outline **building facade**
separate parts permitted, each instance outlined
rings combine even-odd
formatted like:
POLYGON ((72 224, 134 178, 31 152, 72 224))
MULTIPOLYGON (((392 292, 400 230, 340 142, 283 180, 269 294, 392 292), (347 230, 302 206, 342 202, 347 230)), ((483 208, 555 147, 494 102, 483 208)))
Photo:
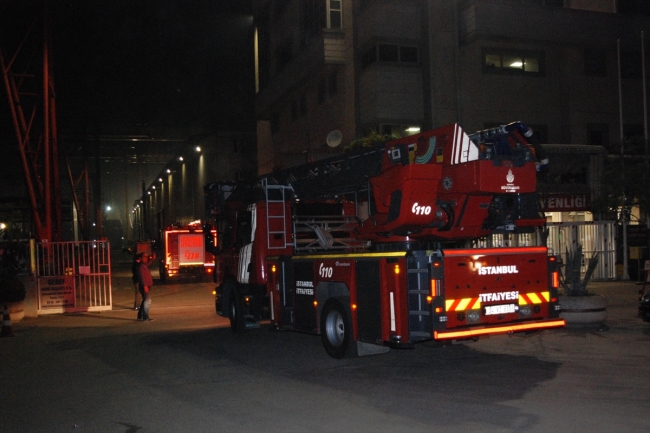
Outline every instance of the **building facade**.
POLYGON ((343 145, 371 131, 402 136, 414 131, 459 122, 467 132, 519 120, 533 127, 543 143, 568 143, 604 146, 611 153, 619 150, 621 133, 626 137, 643 133, 642 32, 650 27, 650 19, 641 1, 620 0, 254 0, 256 67, 256 114, 258 121, 258 160, 259 174, 321 158, 341 150, 326 139, 331 131, 339 131, 343 145))

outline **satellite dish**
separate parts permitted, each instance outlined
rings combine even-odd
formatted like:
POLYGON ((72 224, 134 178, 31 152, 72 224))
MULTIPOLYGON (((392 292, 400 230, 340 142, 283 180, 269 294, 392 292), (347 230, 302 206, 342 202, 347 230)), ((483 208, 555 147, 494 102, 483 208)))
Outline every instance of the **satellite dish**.
POLYGON ((333 148, 339 146, 342 140, 342 133, 338 130, 333 130, 328 133, 326 140, 328 146, 333 148))

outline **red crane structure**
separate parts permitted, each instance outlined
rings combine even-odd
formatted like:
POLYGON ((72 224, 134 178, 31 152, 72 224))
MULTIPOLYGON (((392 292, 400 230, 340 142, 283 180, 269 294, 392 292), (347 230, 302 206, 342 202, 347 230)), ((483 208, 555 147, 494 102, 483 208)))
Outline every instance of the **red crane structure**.
MULTIPOLYGON (((49 4, 47 0, 40 0, 33 2, 12 1, 5 3, 0 12, 0 68, 20 157, 37 237, 39 241, 60 241, 62 237, 62 222, 59 148, 57 136, 56 107, 49 16, 49 4)), ((80 208, 75 187, 82 182, 88 182, 88 170, 84 167, 82 174, 75 180, 68 164, 68 174, 72 187, 73 199, 78 210, 82 229, 86 226, 88 212, 80 208)))

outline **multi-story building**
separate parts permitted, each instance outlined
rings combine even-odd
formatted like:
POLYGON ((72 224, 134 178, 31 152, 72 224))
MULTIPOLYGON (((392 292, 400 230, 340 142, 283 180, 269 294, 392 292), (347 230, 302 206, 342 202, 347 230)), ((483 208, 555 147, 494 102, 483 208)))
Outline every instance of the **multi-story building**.
POLYGON ((534 128, 544 143, 602 144, 612 153, 620 149, 621 123, 623 136, 643 134, 642 32, 650 29, 649 7, 635 0, 254 0, 257 80, 256 111, 258 122, 258 160, 260 173, 328 156, 341 148, 332 148, 339 140, 326 139, 331 131, 339 131, 343 145, 371 130, 400 136, 415 131, 458 122, 469 132, 520 119, 534 128))

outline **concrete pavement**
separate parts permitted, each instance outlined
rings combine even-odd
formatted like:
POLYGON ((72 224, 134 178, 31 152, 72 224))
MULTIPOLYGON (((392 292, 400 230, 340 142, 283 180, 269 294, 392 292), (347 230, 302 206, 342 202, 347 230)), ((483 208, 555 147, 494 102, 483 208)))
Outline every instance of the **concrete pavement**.
POLYGON ((227 329, 228 321, 215 314, 210 283, 154 285, 152 311, 153 322, 138 322, 132 309, 133 295, 128 268, 123 271, 114 270, 113 309, 107 312, 54 315, 22 320, 16 327, 16 337, 0 339, 0 389, 0 431, 51 433, 77 431, 117 433, 130 432, 229 431, 310 432, 471 432, 544 433, 551 431, 604 433, 648 431, 650 423, 645 411, 650 393, 650 326, 635 316, 639 287, 633 283, 593 282, 588 289, 605 296, 610 305, 607 325, 593 329, 557 329, 537 333, 493 337, 442 348, 422 343, 411 351, 393 351, 379 356, 336 360, 327 356, 316 336, 291 332, 269 332, 269 326, 235 335, 227 329))

